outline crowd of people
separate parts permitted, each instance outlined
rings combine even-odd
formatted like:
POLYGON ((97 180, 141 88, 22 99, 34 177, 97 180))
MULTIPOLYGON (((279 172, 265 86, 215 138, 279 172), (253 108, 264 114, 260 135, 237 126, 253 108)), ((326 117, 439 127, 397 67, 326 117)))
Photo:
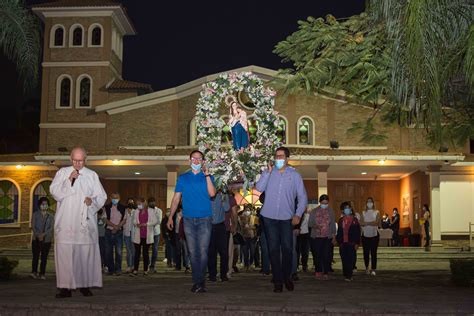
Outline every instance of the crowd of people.
MULTIPOLYGON (((163 245, 167 266, 179 270, 191 271, 193 283, 192 292, 199 293, 207 291, 206 282, 228 281, 234 273, 256 269, 264 275, 272 275, 273 292, 293 291, 300 271, 306 272, 314 268, 315 279, 328 281, 332 268, 335 247, 339 248, 344 280, 351 281, 356 268, 358 246, 362 244, 365 273, 375 277, 377 268, 377 251, 379 243, 379 229, 391 229, 393 233, 393 245, 399 245, 398 233, 400 220, 396 207, 390 219, 385 213, 382 219, 373 199, 369 197, 362 212, 356 212, 349 201, 340 204, 341 216, 336 219, 336 212, 329 206, 330 200, 328 194, 322 194, 316 207, 308 206, 306 192, 302 178, 294 168, 287 164, 291 153, 283 146, 275 151, 275 159, 261 175, 256 185, 263 206, 259 209, 250 204, 240 207, 236 202, 232 190, 216 190, 213 177, 204 166, 204 154, 196 150, 189 155, 191 170, 181 175, 178 179, 170 208, 163 213, 157 206, 154 198, 128 198, 124 204, 118 192, 110 194, 110 203, 104 205, 107 197, 96 173, 85 167, 86 151, 78 146, 71 153, 72 166, 59 170, 51 186, 51 193, 58 203, 56 217, 49 213, 49 200, 44 197, 39 200, 39 212, 35 212, 32 220, 33 236, 32 248, 33 252, 32 277, 44 279, 47 258, 54 232, 57 288, 56 298, 70 297, 72 289, 79 288, 83 296, 92 296, 91 287, 102 287, 102 272, 111 275, 122 275, 122 250, 126 248, 125 273, 133 277, 138 276, 141 264, 143 276, 156 272, 159 246, 163 245), (308 267, 310 250, 313 258, 312 267, 308 267), (38 261, 41 256, 41 267, 38 275, 38 261)), ((425 204, 424 229, 428 231, 426 242, 429 243, 429 209, 425 204)))

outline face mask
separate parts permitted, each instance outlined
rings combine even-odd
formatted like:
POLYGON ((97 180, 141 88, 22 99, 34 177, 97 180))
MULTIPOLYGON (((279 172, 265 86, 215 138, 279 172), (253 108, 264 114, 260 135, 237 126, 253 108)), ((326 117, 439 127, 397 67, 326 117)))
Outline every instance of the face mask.
POLYGON ((327 209, 328 208, 328 204, 322 204, 319 206, 323 209, 327 209))
POLYGON ((371 209, 372 209, 372 208, 374 204, 372 202, 368 202, 367 205, 368 208, 371 209))
POLYGON ((112 199, 111 201, 113 205, 117 205, 119 201, 119 199, 112 199))
POLYGON ((141 204, 140 204, 136 207, 140 210, 141 210, 145 207, 141 204))
POLYGON ((191 166, 194 171, 200 171, 201 169, 201 164, 193 164, 192 162, 191 166))
POLYGON ((344 210, 344 214, 347 216, 352 214, 352 210, 349 208, 345 208, 344 210))
POLYGON ((40 209, 43 211, 47 211, 48 209, 48 205, 44 204, 42 204, 41 206, 40 204, 40 209))
POLYGON ((275 166, 278 170, 279 169, 283 168, 285 164, 285 160, 283 159, 278 159, 276 160, 275 161, 275 166))

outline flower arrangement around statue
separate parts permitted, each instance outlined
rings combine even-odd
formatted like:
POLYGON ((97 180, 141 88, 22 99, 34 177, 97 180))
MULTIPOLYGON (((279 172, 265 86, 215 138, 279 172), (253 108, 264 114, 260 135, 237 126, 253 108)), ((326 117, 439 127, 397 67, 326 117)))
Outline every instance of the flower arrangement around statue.
POLYGON ((257 177, 273 157, 275 149, 280 145, 277 135, 279 121, 277 113, 274 109, 274 104, 276 92, 270 88, 265 87, 262 80, 250 72, 240 73, 223 73, 216 80, 204 84, 196 108, 197 142, 200 150, 204 152, 206 156, 207 166, 216 179, 216 188, 223 188, 231 183, 242 182, 245 189, 251 188, 257 177), (235 95, 244 92, 256 107, 251 115, 257 124, 256 139, 254 143, 250 142, 247 120, 247 113, 237 101, 235 95), (222 132, 226 124, 219 114, 219 110, 222 105, 228 107, 229 119, 227 123, 232 129, 232 146, 222 145, 222 132))

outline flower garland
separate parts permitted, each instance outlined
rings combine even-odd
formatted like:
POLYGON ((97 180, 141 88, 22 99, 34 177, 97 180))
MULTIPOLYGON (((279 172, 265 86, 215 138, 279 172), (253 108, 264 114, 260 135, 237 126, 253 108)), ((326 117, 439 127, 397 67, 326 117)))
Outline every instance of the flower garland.
POLYGON ((206 154, 207 167, 216 180, 216 187, 221 188, 233 182, 243 181, 244 190, 250 188, 255 182, 257 177, 273 157, 275 149, 281 146, 277 136, 277 128, 279 123, 278 114, 274 109, 274 104, 276 92, 268 87, 264 87, 262 80, 250 72, 222 74, 214 81, 204 84, 196 108, 197 142, 201 151, 206 154), (219 108, 226 96, 244 91, 255 105, 255 110, 253 114, 257 123, 257 140, 242 151, 236 151, 230 146, 222 146, 221 135, 225 122, 219 116, 219 108))

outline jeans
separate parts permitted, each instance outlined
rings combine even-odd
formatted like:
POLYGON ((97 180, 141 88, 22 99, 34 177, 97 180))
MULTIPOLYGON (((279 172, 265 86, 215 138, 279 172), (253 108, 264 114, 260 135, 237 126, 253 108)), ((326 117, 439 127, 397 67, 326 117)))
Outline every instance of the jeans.
POLYGON ((40 274, 43 275, 45 274, 47 259, 50 250, 51 244, 51 242, 46 243, 35 238, 32 242, 32 252, 33 256, 32 265, 32 272, 37 274, 38 270, 38 266, 40 255, 41 257, 40 274))
POLYGON ((255 248, 255 239, 253 238, 244 238, 245 243, 242 246, 243 258, 245 267, 249 267, 253 264, 254 260, 255 248))
POLYGON ((144 271, 146 272, 148 271, 149 261, 149 250, 150 244, 146 244, 146 238, 140 238, 140 244, 138 244, 134 243, 135 250, 134 267, 134 271, 138 271, 141 252, 142 248, 143 250, 143 263, 144 271))
POLYGON ((331 261, 330 257, 331 245, 331 239, 323 237, 324 238, 311 238, 310 240, 312 253, 316 260, 316 272, 321 272, 325 274, 329 273, 331 261))
POLYGON ((366 237, 362 236, 362 241, 364 260, 365 266, 367 270, 369 266, 369 255, 370 253, 371 269, 376 271, 377 267, 377 250, 379 242, 379 237, 378 235, 374 237, 366 237))
POLYGON ((216 279, 217 273, 217 254, 219 254, 220 260, 220 277, 222 278, 226 277, 228 269, 228 262, 229 258, 228 251, 228 246, 229 232, 226 231, 225 223, 221 223, 219 224, 213 224, 212 227, 211 236, 208 254, 208 270, 210 279, 216 279))
POLYGON ((170 238, 165 238, 165 256, 167 260, 167 264, 169 268, 170 267, 172 266, 175 259, 175 248, 173 244, 173 240, 170 238))
POLYGON ((352 278, 353 272, 355 253, 356 253, 355 246, 352 244, 346 243, 342 243, 340 246, 340 252, 343 269, 343 273, 344 277, 348 279, 352 278))
POLYGON ((278 220, 262 217, 264 224, 264 228, 267 239, 273 278, 275 284, 282 284, 285 280, 290 280, 292 264, 292 255, 293 249, 292 244, 293 228, 291 223, 291 219, 287 220, 278 220))
POLYGON ((208 259, 208 253, 210 241, 212 225, 212 217, 196 218, 183 217, 184 229, 188 247, 192 270, 192 279, 194 284, 204 285, 208 259))
POLYGON ((155 269, 155 265, 157 260, 158 255, 158 251, 160 236, 160 234, 156 235, 154 235, 154 243, 152 249, 152 254, 150 266, 150 269, 155 269))
POLYGON ((132 241, 132 237, 130 236, 124 236, 124 241, 126 249, 127 254, 126 259, 127 264, 127 268, 133 268, 134 266, 134 260, 135 248, 132 241))
POLYGON ((310 244, 309 239, 311 234, 307 233, 306 234, 302 234, 298 235, 297 240, 297 248, 298 265, 301 264, 303 268, 303 269, 307 269, 308 265, 308 260, 310 244))
POLYGON ((262 232, 260 239, 262 263, 262 272, 266 274, 266 273, 270 273, 270 262, 268 246, 267 239, 265 233, 266 232, 262 232))
POLYGON ((293 230, 293 240, 292 246, 293 244, 292 261, 292 267, 291 272, 292 274, 296 274, 297 272, 298 264, 298 260, 296 248, 297 242, 297 236, 293 230))
POLYGON ((123 237, 123 231, 117 231, 114 235, 110 229, 106 229, 105 235, 106 245, 106 260, 108 268, 108 273, 120 273, 122 269, 121 268, 122 257, 123 237), (114 251, 115 253, 115 261, 114 258, 114 251))

